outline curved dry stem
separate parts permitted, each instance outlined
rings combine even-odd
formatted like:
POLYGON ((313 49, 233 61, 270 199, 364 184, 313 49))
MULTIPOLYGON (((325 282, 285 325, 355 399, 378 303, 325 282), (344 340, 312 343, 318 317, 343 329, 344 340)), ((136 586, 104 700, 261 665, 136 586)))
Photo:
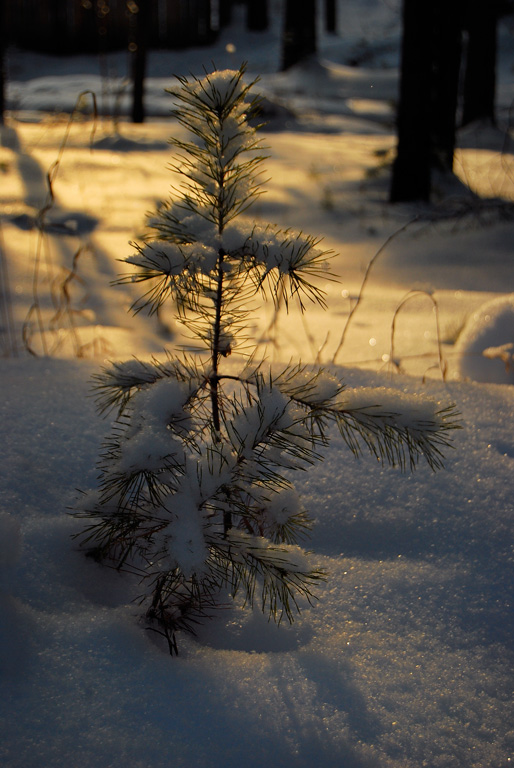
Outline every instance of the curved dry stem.
POLYGON ((338 356, 344 345, 346 337, 356 311, 362 299, 364 291, 373 267, 377 260, 385 250, 391 242, 418 220, 418 215, 391 234, 386 240, 368 263, 356 302, 350 312, 346 321, 341 338, 332 358, 331 362, 335 364, 338 356))

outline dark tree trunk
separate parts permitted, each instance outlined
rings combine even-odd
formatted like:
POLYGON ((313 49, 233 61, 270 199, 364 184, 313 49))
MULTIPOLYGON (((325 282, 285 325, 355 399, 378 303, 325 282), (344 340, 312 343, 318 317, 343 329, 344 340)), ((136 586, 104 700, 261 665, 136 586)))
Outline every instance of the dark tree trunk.
POLYGON ((50 9, 52 24, 52 37, 51 50, 57 53, 67 53, 69 50, 67 28, 67 9, 66 4, 60 0, 53 0, 50 9))
POLYGON ((432 59, 433 63, 431 101, 431 166, 444 172, 452 172, 455 146, 456 128, 456 119, 462 46, 462 7, 461 0, 450 2, 446 0, 432 0, 432 7, 434 15, 433 24, 433 38, 432 59))
POLYGON ((4 50, 0 48, 0 126, 4 125, 5 99, 5 86, 4 63, 4 50))
POLYGON ((466 125, 476 120, 488 120, 495 123, 495 100, 497 45, 497 24, 499 11, 496 3, 492 0, 469 0, 466 22, 467 34, 466 62, 464 84, 464 96, 462 120, 462 124, 466 125))
POLYGON ((230 25, 232 18, 232 7, 233 3, 232 0, 219 0, 219 23, 221 28, 225 27, 230 25))
POLYGON ((5 52, 7 43, 6 22, 5 0, 0 0, 0 126, 4 125, 5 99, 5 52))
POLYGON ((218 30, 213 28, 212 24, 211 9, 211 0, 200 0, 198 8, 198 35, 200 44, 207 44, 211 42, 215 39, 218 30))
POLYGON ((403 0, 403 30, 399 103, 398 110, 398 141, 397 154, 393 167, 392 181, 390 195, 391 202, 399 202, 419 200, 428 200, 430 195, 430 172, 431 160, 430 137, 430 111, 432 74, 431 55, 431 3, 417 0, 403 0))
MULTIPOLYGON (((67 24, 67 4, 61 0, 50 0, 43 8, 43 21, 45 18, 45 10, 47 21, 47 38, 43 44, 38 44, 39 50, 48 50, 56 54, 64 54, 70 52, 69 38, 67 24)), ((36 40, 41 37, 35 29, 33 22, 31 22, 36 36, 36 40)))
POLYGON ((247 8, 247 28, 251 31, 264 31, 268 29, 269 25, 268 0, 246 0, 247 8))
POLYGON ((133 38, 130 44, 132 52, 132 74, 133 86, 132 119, 132 123, 140 123, 144 122, 145 115, 144 102, 144 88, 146 72, 148 36, 153 0, 138 0, 137 11, 133 13, 134 19, 133 27, 134 31, 133 38))
POLYGON ((337 29, 337 15, 336 0, 325 0, 325 29, 327 33, 336 33, 337 29))
POLYGON ((316 0, 286 0, 285 7, 282 48, 282 70, 285 70, 316 53, 316 0))

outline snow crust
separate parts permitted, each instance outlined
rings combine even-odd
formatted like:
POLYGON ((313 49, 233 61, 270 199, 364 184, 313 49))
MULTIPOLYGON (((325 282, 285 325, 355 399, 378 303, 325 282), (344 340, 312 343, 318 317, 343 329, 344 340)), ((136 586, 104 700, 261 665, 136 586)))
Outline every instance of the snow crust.
POLYGON ((0 569, 9 568, 16 564, 21 555, 22 539, 20 526, 16 518, 7 512, 3 511, 0 514, 0 569))
MULTIPOLYGON (((426 467, 407 478, 365 456, 356 462, 335 434, 323 463, 300 475, 299 498, 277 498, 277 509, 303 504, 317 517, 310 546, 316 563, 328 571, 328 580, 318 591, 320 599, 290 627, 269 625, 263 616, 239 605, 224 609, 199 629, 198 637, 181 639, 181 656, 171 660, 157 635, 146 632, 137 622, 138 606, 130 601, 138 586, 131 576, 118 574, 85 559, 70 539, 80 523, 64 513, 91 472, 106 425, 94 418, 87 374, 96 370, 96 364, 74 361, 4 360, 0 369, 0 429, 4 446, 4 470, 0 483, 2 541, 0 661, 4 734, 0 751, 3 766, 105 766, 119 763, 134 766, 218 766, 258 768, 270 760, 279 768, 310 768, 321 763, 331 768, 457 766, 507 765, 512 752, 512 705, 513 637, 512 468, 514 449, 510 427, 514 389, 505 386, 451 383, 451 394, 461 407, 466 429, 460 432, 445 471, 434 475, 426 467), (17 442, 7 440, 16 427, 17 442)), ((350 391, 381 382, 374 374, 349 369, 341 371, 350 391)), ((189 491, 184 503, 183 545, 196 537, 189 491)), ((397 376, 392 391, 407 399, 419 391, 419 382, 397 376)), ((435 403, 448 396, 447 385, 428 383, 425 392, 435 403)), ((259 547, 259 539, 251 536, 247 546, 259 547)))

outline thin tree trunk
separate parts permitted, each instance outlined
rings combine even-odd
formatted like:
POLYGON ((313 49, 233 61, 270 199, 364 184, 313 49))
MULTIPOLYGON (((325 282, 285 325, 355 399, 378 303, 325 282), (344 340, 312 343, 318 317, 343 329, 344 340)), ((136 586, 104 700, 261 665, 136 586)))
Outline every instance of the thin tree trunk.
POLYGON ((221 28, 225 27, 230 25, 232 18, 232 0, 219 0, 219 23, 221 28))
POLYGON ((417 0, 403 0, 403 32, 401 62, 400 93, 398 112, 398 137, 397 156, 394 162, 390 195, 391 202, 398 202, 420 200, 428 200, 430 195, 430 169, 431 161, 430 138, 431 50, 431 3, 417 0))
POLYGON ((149 27, 152 7, 152 0, 138 0, 138 9, 135 15, 135 30, 134 39, 132 43, 133 48, 132 59, 133 97, 132 106, 132 123, 143 123, 145 118, 144 97, 144 88, 146 72, 147 56, 147 47, 149 27))
POLYGON ((5 54, 7 42, 6 23, 6 15, 5 0, 0 0, 0 126, 4 124, 5 100, 5 54))
POLYGON ((445 0, 432 0, 434 16, 432 61, 433 59, 431 106, 431 167, 446 172, 452 172, 456 133, 456 119, 462 46, 462 6, 460 0, 455 0, 449 3, 445 0))
POLYGON ((317 50, 316 41, 316 0, 286 0, 285 7, 282 48, 282 71, 286 70, 296 64, 315 54, 317 50))
POLYGON ((337 29, 337 13, 336 0, 325 0, 325 29, 327 33, 336 33, 337 29))
POLYGON ((316 0, 286 0, 282 41, 282 70, 288 69, 316 53, 316 0))
POLYGON ((495 124, 495 106, 498 8, 492 0, 470 0, 468 9, 467 24, 467 41, 462 124, 466 125, 477 120, 488 120, 495 124))
POLYGON ((5 99, 5 87, 4 64, 4 52, 2 49, 0 52, 0 126, 4 125, 5 99))
POLYGON ((66 3, 61 0, 53 0, 50 6, 51 28, 50 50, 55 53, 65 54, 69 52, 70 48, 68 40, 67 17, 67 8, 66 3))
POLYGON ((246 25, 248 30, 253 31, 264 31, 268 29, 269 25, 268 0, 246 0, 247 8, 247 14, 246 25))

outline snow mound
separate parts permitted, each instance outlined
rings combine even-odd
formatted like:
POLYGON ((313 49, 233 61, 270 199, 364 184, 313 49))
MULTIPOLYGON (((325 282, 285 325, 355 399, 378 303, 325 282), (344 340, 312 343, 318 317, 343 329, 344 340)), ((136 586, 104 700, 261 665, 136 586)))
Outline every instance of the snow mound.
POLYGON ((456 347, 459 378, 483 382, 501 384, 514 384, 514 293, 488 301, 482 305, 468 320, 458 340, 456 347))

